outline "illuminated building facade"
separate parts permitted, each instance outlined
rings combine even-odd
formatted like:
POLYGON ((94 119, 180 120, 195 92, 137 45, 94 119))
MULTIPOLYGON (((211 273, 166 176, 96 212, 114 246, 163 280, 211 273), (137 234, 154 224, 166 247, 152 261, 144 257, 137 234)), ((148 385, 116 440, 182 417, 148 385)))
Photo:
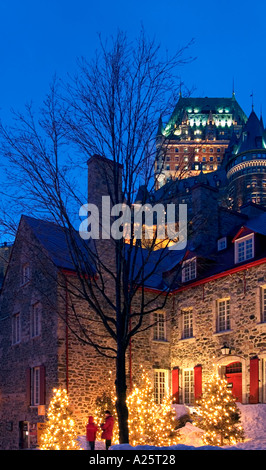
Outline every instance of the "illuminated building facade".
POLYGON ((171 179, 188 177, 197 175, 201 169, 204 172, 211 172, 220 168, 229 143, 233 135, 239 137, 241 131, 247 120, 247 116, 239 105, 233 93, 231 98, 183 98, 181 95, 168 123, 164 126, 160 119, 157 140, 157 155, 155 165, 155 173, 157 176, 157 189, 171 179))

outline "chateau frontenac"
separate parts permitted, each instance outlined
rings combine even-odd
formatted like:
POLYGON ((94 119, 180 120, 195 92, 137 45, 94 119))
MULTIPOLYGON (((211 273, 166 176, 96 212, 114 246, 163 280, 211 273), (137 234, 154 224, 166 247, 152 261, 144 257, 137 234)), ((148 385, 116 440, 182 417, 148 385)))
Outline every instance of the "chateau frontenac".
MULTIPOLYGON (((266 134, 262 118, 253 109, 247 117, 233 94, 230 98, 180 98, 169 121, 165 123, 160 119, 157 135, 157 152, 154 164, 155 191, 141 186, 136 196, 136 203, 187 204, 188 218, 188 245, 181 251, 169 250, 169 256, 157 272, 148 278, 145 287, 145 297, 164 296, 174 272, 178 273, 164 306, 145 319, 143 329, 133 337, 127 352, 128 387, 140 375, 140 363, 148 372, 153 382, 155 399, 160 405, 165 394, 170 393, 173 403, 194 406, 215 367, 226 380, 238 402, 245 404, 266 403, 266 134)), ((0 246, 0 285, 0 449, 36 448, 54 386, 66 388, 80 434, 84 434, 88 416, 94 414, 95 401, 105 390, 107 378, 114 367, 114 361, 98 354, 92 346, 84 345, 72 332, 71 324, 67 320, 72 298, 67 285, 74 286, 78 281, 64 230, 54 223, 22 215, 13 246, 0 246)), ((99 169, 105 167, 107 159, 94 154, 88 161, 88 201, 100 206, 101 197, 106 195, 107 188, 99 169)), ((82 314, 88 307, 84 300, 75 298, 75 311, 82 314)), ((110 249, 104 249, 105 240, 101 240, 103 260, 110 263, 110 249)), ((161 253, 159 249, 154 251, 147 264, 155 265, 161 253)), ((99 335, 105 335, 103 325, 99 325, 99 335)))

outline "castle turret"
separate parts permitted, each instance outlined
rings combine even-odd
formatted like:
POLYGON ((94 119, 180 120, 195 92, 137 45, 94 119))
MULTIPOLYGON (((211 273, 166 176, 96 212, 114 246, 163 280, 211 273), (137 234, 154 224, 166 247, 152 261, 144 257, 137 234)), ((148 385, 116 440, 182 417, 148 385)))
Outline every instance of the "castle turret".
POLYGON ((266 143, 264 130, 262 120, 259 120, 253 109, 242 131, 239 138, 234 142, 227 157, 226 168, 228 183, 228 197, 231 208, 238 210, 244 205, 250 202, 266 206, 266 143))

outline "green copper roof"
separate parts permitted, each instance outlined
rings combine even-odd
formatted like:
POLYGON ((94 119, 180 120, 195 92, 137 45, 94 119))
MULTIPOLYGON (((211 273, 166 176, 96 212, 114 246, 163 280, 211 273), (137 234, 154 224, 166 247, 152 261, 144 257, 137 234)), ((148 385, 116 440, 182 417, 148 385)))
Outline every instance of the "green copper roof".
POLYGON ((207 97, 203 98, 196 98, 192 97, 186 98, 180 97, 178 102, 166 127, 168 135, 174 127, 175 123, 178 126, 182 121, 183 117, 185 113, 189 116, 191 114, 206 114, 208 118, 209 113, 215 114, 224 113, 232 114, 234 118, 238 123, 242 125, 246 123, 247 119, 246 115, 236 100, 234 95, 230 98, 211 98, 207 97))

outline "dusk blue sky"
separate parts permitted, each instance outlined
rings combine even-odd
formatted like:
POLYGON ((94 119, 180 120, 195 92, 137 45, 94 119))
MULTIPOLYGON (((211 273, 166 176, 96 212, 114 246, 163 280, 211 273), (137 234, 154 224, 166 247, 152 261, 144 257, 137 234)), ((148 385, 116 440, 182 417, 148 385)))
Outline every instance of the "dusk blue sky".
POLYGON ((161 1, 155 0, 137 0, 130 2, 119 0, 93 0, 2 0, 0 4, 0 51, 1 63, 0 86, 0 119, 8 119, 10 107, 21 110, 26 102, 33 101, 38 105, 44 97, 54 73, 61 77, 76 70, 76 58, 82 56, 91 57, 97 45, 97 32, 107 36, 120 29, 127 31, 130 37, 136 37, 142 23, 149 35, 155 36, 162 46, 173 52, 192 38, 196 39, 190 53, 198 59, 182 69, 181 76, 188 87, 195 87, 194 96, 231 96, 233 79, 235 84, 236 99, 248 115, 251 110, 251 93, 254 92, 255 111, 260 115, 260 109, 266 116, 265 57, 265 32, 266 2, 262 0, 210 1, 191 0, 187 2, 176 0, 161 1))
MULTIPOLYGON (((150 37, 154 37, 171 54, 194 38, 195 42, 188 53, 197 59, 180 70, 181 78, 189 89, 196 88, 192 96, 227 97, 232 96, 233 80, 237 100, 248 116, 251 111, 252 101, 250 94, 254 94, 254 108, 258 116, 262 112, 266 124, 266 98, 265 75, 266 71, 265 50, 265 30, 266 4, 265 0, 226 0, 218 2, 213 0, 192 0, 188 2, 177 0, 160 1, 156 0, 137 0, 130 2, 119 0, 71 0, 0 0, 0 59, 1 63, 0 86, 0 118, 4 123, 10 124, 10 108, 23 112, 25 104, 33 101, 37 108, 41 105, 54 75, 64 79, 68 73, 73 74, 77 68, 76 62, 78 57, 84 56, 91 59, 98 44, 98 32, 107 38, 119 29, 128 33, 129 38, 136 38, 142 25, 150 37)), ((0 183, 5 178, 0 162, 0 183)))

